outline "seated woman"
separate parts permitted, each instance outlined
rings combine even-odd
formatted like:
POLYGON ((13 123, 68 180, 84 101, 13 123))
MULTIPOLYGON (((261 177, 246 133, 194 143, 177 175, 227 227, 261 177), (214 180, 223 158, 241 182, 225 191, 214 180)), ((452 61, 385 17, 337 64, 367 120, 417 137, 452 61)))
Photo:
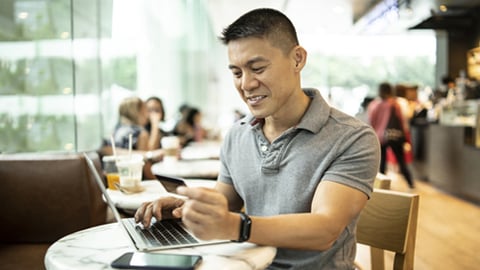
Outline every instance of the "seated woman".
POLYGON ((149 141, 149 145, 151 149, 156 149, 161 147, 161 138, 166 134, 161 128, 159 124, 165 120, 165 113, 162 100, 157 97, 153 96, 148 98, 145 102, 147 109, 149 115, 147 123, 144 128, 149 132, 150 136, 149 141))
POLYGON ((202 127, 202 115, 200 111, 196 108, 190 107, 186 113, 184 118, 177 124, 174 130, 174 135, 180 136, 180 141, 183 147, 184 146, 191 142, 199 142, 205 139, 207 136, 206 130, 202 127))
POLYGON ((119 106, 119 121, 115 128, 113 135, 115 146, 121 148, 129 148, 129 136, 132 135, 132 149, 139 150, 153 150, 148 147, 149 137, 149 133, 144 127, 148 121, 148 112, 145 104, 139 97, 130 97, 124 99, 119 106))
MULTIPOLYGON (((151 163, 159 160, 163 157, 163 153, 159 148, 159 144, 154 142, 159 142, 159 137, 151 136, 144 126, 148 123, 149 116, 145 102, 138 97, 130 97, 124 99, 119 106, 119 121, 112 135, 114 143, 118 153, 125 153, 130 148, 130 134, 131 136, 131 147, 134 152, 142 154, 146 162, 144 168, 143 179, 153 179, 155 178, 151 171, 151 163)), ((107 146, 102 148, 102 154, 112 154, 112 148, 107 146)))

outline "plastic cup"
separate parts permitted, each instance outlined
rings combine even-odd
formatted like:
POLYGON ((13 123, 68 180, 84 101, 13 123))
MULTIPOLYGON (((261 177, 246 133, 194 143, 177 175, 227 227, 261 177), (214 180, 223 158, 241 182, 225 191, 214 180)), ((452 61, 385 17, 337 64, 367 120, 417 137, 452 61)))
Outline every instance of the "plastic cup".
POLYGON ((130 188, 134 188, 139 187, 142 179, 142 175, 144 163, 142 155, 126 155, 124 156, 120 156, 117 160, 116 165, 118 170, 119 178, 119 182, 121 187, 130 188))
POLYGON ((114 156, 104 156, 102 159, 104 172, 106 176, 107 180, 107 185, 108 189, 114 190, 118 190, 115 184, 119 184, 120 180, 117 167, 115 163, 116 163, 115 158, 114 156))
POLYGON ((180 141, 178 137, 174 136, 166 136, 161 139, 161 145, 164 152, 163 162, 168 163, 174 163, 177 161, 180 154, 180 141))

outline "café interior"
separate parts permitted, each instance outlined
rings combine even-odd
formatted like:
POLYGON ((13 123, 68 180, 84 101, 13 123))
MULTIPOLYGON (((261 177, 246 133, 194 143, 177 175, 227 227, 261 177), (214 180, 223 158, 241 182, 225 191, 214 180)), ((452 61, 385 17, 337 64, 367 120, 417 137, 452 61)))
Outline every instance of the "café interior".
MULTIPOLYGON (((408 166, 414 176, 415 188, 409 188, 400 172, 394 157, 387 158, 387 173, 377 175, 374 187, 380 194, 392 192, 408 198, 409 206, 403 225, 383 236, 381 226, 371 241, 363 239, 363 227, 372 228, 367 222, 371 207, 360 218, 356 263, 358 269, 478 269, 480 262, 477 249, 480 244, 480 134, 480 0, 241 0, 175 0, 2 0, 0 4, 0 188, 0 269, 110 269, 109 263, 121 254, 104 243, 119 241, 115 237, 103 238, 102 230, 114 230, 115 217, 88 166, 84 153, 92 160, 108 193, 122 217, 131 217, 140 203, 170 192, 169 182, 157 181, 155 173, 186 179, 187 185, 213 187, 220 167, 219 154, 222 140, 232 124, 248 112, 233 85, 225 47, 218 39, 221 31, 243 13, 258 7, 275 8, 285 13, 296 26, 300 43, 308 52, 308 62, 303 72, 303 86, 318 89, 329 104, 353 116, 361 117, 365 110, 361 105, 366 98, 376 98, 378 84, 387 81, 397 87, 397 96, 407 103, 411 141, 404 147, 408 166), (132 96, 144 99, 155 96, 163 100, 164 118, 158 125, 170 138, 181 117, 180 107, 187 105, 200 111, 205 136, 189 143, 181 143, 173 157, 166 156, 167 150, 148 151, 108 148, 113 130, 119 120, 118 108, 122 100, 132 96), (133 153, 143 161, 139 190, 132 190, 107 182, 107 157, 133 153), (445 77, 452 78, 461 94, 450 101, 446 95, 445 77), (388 237, 402 231, 404 240, 398 250, 388 248, 396 240, 388 237), (96 249, 86 250, 81 239, 94 241, 96 249), (388 242, 386 247, 375 248, 374 242, 388 242)), ((276 252, 271 247, 248 247, 254 256, 235 260, 226 255, 209 256, 200 269, 264 269, 276 252)), ((386 199, 386 205, 393 205, 386 215, 378 217, 376 228, 386 220, 396 220, 401 207, 392 203, 396 199, 386 199)))

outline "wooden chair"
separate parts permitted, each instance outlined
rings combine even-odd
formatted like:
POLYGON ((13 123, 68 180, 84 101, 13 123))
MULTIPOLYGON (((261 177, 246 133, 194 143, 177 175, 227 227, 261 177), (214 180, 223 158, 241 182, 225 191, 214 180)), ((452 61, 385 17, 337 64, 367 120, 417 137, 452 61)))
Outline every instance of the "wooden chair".
POLYGON ((391 179, 386 175, 381 173, 377 173, 374 183, 374 188, 383 189, 390 189, 391 187, 391 179))
POLYGON ((371 262, 372 270, 383 270, 385 266, 384 259, 384 249, 395 253, 393 265, 393 270, 402 270, 413 269, 415 244, 419 201, 419 195, 380 189, 375 189, 370 198, 366 206, 360 215, 357 227, 357 242, 371 247, 371 262))

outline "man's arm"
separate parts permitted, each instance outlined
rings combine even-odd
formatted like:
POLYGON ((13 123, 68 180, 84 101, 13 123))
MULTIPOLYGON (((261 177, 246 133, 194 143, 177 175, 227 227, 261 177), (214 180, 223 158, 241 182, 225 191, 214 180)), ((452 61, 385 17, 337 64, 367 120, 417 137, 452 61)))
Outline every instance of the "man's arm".
MULTIPOLYGON (((360 191, 341 184, 323 180, 318 186, 312 202, 312 211, 308 213, 289 214, 266 217, 251 216, 252 223, 250 237, 248 241, 256 244, 297 249, 324 250, 329 249, 352 219, 358 215, 365 205, 368 199, 367 195, 360 191)), ((192 231, 199 237, 203 239, 211 239, 218 238, 234 240, 238 239, 240 227, 240 215, 227 209, 238 206, 237 195, 231 186, 219 182, 215 189, 221 193, 206 189, 198 188, 179 188, 179 193, 189 197, 183 209, 183 220, 192 231), (229 202, 233 198, 233 203, 229 202)))
POLYGON ((251 233, 249 241, 257 244, 299 249, 320 250, 324 250, 329 249, 343 231, 348 224, 358 215, 365 205, 368 199, 367 195, 356 189, 344 185, 329 181, 324 180, 318 186, 312 202, 312 209, 310 213, 304 213, 283 215, 268 217, 251 217, 252 221, 251 233))
POLYGON ((215 189, 221 193, 227 198, 229 209, 231 211, 237 212, 241 210, 243 206, 243 201, 233 187, 234 186, 218 181, 217 182, 215 188, 215 189))

